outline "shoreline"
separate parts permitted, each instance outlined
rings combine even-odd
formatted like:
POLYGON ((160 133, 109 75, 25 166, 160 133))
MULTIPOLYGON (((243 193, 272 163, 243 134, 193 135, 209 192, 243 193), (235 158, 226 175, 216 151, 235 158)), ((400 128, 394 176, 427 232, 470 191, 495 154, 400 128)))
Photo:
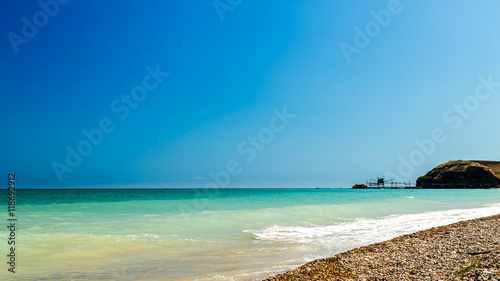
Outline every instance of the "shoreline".
POLYGON ((268 277, 265 281, 298 280, 415 280, 421 279, 444 280, 500 280, 500 218, 500 214, 496 215, 463 221, 443 226, 436 227, 393 238, 389 240, 357 248, 341 253, 329 258, 315 260, 281 274, 268 277))

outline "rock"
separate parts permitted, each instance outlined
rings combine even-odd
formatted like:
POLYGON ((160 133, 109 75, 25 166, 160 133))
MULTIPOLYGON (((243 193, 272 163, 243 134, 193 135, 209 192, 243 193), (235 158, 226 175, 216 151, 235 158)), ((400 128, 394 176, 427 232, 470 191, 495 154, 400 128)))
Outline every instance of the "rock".
POLYGON ((423 188, 496 188, 500 187, 500 162, 492 161, 467 161, 459 160, 457 161, 450 161, 440 165, 430 171, 425 175, 419 178, 416 183, 423 188))

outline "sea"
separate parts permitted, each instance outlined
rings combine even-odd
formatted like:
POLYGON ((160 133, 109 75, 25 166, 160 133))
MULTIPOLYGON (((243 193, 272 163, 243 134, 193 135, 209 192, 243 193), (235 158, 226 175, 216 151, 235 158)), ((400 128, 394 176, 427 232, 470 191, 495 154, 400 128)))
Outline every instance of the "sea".
MULTIPOLYGON (((7 272, 10 247, 7 242, 10 233, 5 226, 0 231, 0 253, 3 257, 0 274, 0 280, 219 280, 261 280, 269 276, 286 271, 318 258, 329 257, 344 251, 421 230, 465 220, 500 214, 500 189, 473 190, 455 189, 446 190, 390 189, 370 190, 336 189, 249 188, 245 189, 22 189, 17 191, 15 245, 15 273, 7 272)), ((4 223, 8 226, 7 203, 5 199, 4 223)))

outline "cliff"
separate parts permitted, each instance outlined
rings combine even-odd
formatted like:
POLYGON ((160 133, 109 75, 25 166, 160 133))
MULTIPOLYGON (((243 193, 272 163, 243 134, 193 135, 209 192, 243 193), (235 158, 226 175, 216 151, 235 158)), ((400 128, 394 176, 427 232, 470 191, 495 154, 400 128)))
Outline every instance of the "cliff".
POLYGON ((423 188, 496 188, 500 187, 500 162, 494 161, 467 161, 459 160, 447 162, 438 166, 417 180, 417 186, 421 186, 423 188))

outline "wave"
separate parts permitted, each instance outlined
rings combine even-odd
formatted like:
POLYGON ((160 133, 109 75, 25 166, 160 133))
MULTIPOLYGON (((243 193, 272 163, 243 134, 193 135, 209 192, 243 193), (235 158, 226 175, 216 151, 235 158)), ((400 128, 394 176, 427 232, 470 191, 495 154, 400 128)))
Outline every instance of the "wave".
POLYGON ((435 211, 419 213, 398 215, 392 215, 379 218, 370 219, 366 218, 359 218, 352 221, 323 226, 301 227, 288 227, 276 225, 260 230, 244 230, 244 232, 252 234, 254 239, 260 241, 275 242, 308 244, 311 246, 318 245, 327 246, 330 250, 337 249, 346 249, 383 241, 402 235, 430 228, 449 224, 457 222, 496 214, 500 213, 500 204, 492 204, 481 208, 463 209, 455 209, 443 211, 435 211))

